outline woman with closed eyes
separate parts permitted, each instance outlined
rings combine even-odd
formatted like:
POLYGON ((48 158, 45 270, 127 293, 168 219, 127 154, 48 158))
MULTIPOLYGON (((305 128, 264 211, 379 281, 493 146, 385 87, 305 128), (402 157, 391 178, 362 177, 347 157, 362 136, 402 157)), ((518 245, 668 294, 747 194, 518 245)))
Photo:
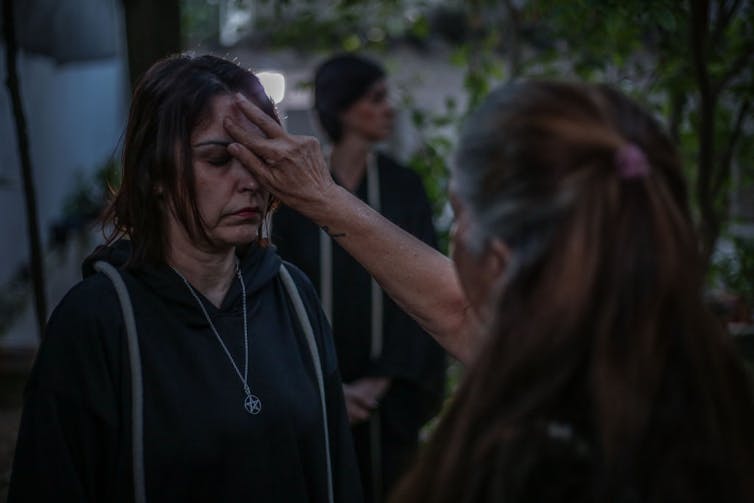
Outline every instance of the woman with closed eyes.
MULTIPOLYGON (((123 152, 123 178, 103 218, 110 237, 83 265, 85 279, 73 287, 53 312, 28 385, 9 494, 9 502, 48 501, 172 501, 361 502, 361 491, 330 329, 311 284, 299 270, 283 261, 267 243, 269 221, 276 202, 247 169, 226 150, 232 140, 222 125, 227 115, 244 122, 233 95, 240 92, 277 123, 277 114, 256 77, 236 64, 216 57, 178 55, 156 63, 143 77, 133 96, 123 152), (135 327, 131 325, 117 278, 125 283, 125 300, 130 300, 135 327)), ((254 135, 262 132, 245 122, 254 135)))

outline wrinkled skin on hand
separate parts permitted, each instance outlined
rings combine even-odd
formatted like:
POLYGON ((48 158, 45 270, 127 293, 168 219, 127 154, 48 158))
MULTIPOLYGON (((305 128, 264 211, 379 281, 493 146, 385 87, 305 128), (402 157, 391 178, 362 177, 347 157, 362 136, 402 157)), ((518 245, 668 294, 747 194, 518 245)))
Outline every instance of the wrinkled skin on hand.
POLYGON ((305 214, 309 208, 327 200, 329 192, 337 188, 331 176, 317 139, 313 137, 287 134, 277 122, 241 95, 236 95, 236 104, 246 118, 263 132, 266 137, 261 137, 252 130, 249 124, 242 124, 230 117, 225 118, 224 127, 236 143, 232 143, 228 148, 229 153, 241 161, 244 166, 251 171, 258 181, 283 203, 305 214))

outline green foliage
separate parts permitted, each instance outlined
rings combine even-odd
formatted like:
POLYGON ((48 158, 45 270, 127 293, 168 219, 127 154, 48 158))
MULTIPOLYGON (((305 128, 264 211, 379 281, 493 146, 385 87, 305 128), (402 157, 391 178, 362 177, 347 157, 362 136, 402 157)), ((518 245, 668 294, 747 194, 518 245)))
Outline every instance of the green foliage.
MULTIPOLYGON (((404 108, 410 110, 412 122, 421 137, 421 147, 414 152, 407 163, 409 167, 419 173, 423 180, 436 217, 440 217, 446 211, 447 199, 448 163, 451 158, 454 145, 453 138, 453 129, 447 130, 458 122, 458 115, 456 101, 451 98, 446 99, 444 113, 425 110, 415 106, 408 95, 404 100, 404 108)), ((449 223, 436 218, 440 249, 444 252, 448 252, 449 230, 449 223)))
POLYGON ((374 51, 384 50, 394 40, 407 36, 421 39, 428 36, 430 28, 428 20, 421 13, 430 2, 423 0, 409 2, 396 0, 374 2, 363 0, 338 0, 330 3, 325 10, 320 3, 308 1, 291 2, 287 1, 259 0, 254 32, 270 41, 273 46, 298 48, 303 51, 353 51, 367 49, 374 51))
POLYGON ((91 219, 96 217, 101 212, 105 205, 109 194, 119 186, 121 173, 119 163, 112 158, 107 161, 91 175, 87 177, 79 176, 74 190, 63 201, 63 218, 91 219))
MULTIPOLYGON (((561 75, 570 73, 586 80, 608 82, 636 97, 662 120, 678 143, 688 176, 692 207, 700 231, 701 247, 705 256, 711 256, 719 236, 728 234, 730 191, 752 186, 754 163, 754 147, 743 139, 745 130, 754 126, 754 6, 749 2, 710 1, 705 12, 705 2, 668 0, 575 0, 567 3, 557 0, 539 0, 526 3, 525 16, 527 21, 547 30, 556 42, 542 52, 550 55, 543 59, 535 57, 528 60, 527 73, 547 72, 548 67, 557 66, 561 75), (731 185, 732 165, 738 165, 742 172, 739 188, 731 185), (564 66, 562 57, 553 57, 554 52, 569 54, 564 66)), ((745 296, 751 304, 752 299, 745 291, 753 276, 731 265, 751 263, 753 250, 732 236, 736 244, 736 261, 713 267, 709 278, 722 280, 726 287, 745 296)))
MULTIPOLYGON (((336 0, 323 9, 320 1, 262 0, 255 3, 256 36, 278 46, 313 52, 356 51, 386 52, 397 43, 409 42, 422 50, 441 44, 453 65, 464 70, 464 106, 449 103, 443 110, 419 109, 409 94, 404 103, 421 138, 421 147, 412 155, 409 164, 422 175, 438 216, 444 211, 449 162, 461 121, 498 82, 525 77, 575 78, 612 84, 638 99, 664 123, 679 146, 687 171, 694 215, 699 224, 704 252, 710 255, 718 236, 728 233, 731 166, 738 166, 741 175, 738 184, 750 187, 754 181, 754 144, 743 133, 754 128, 754 3, 719 0, 525 0, 456 0, 440 4, 429 0, 336 0), (705 160, 703 151, 711 152, 705 160)), ((734 289, 745 288, 732 274, 720 276, 734 289)), ((740 264, 748 263, 749 248, 741 248, 740 264)), ((193 25, 200 25, 204 18, 194 16, 193 25)), ((197 5, 202 0, 184 0, 197 5)))
POLYGON ((726 287, 728 291, 735 292, 749 309, 750 317, 752 312, 750 307, 754 305, 754 241, 737 237, 731 239, 732 253, 721 258, 713 264, 712 269, 713 277, 726 287))
POLYGON ((200 45, 216 43, 219 32, 219 9, 216 2, 210 2, 207 0, 181 0, 181 6, 180 10, 181 20, 180 24, 181 30, 182 46, 188 48, 193 48, 200 45))

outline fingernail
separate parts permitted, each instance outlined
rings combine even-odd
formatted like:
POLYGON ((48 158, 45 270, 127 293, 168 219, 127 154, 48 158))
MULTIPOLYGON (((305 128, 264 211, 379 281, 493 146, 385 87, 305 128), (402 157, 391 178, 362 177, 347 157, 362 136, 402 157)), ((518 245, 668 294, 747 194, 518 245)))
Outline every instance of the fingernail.
POLYGON ((227 146, 227 150, 231 153, 235 154, 240 152, 240 146, 236 143, 232 143, 227 146))
POLYGON ((247 99, 241 92, 237 92, 235 95, 237 100, 240 101, 247 101, 247 99))

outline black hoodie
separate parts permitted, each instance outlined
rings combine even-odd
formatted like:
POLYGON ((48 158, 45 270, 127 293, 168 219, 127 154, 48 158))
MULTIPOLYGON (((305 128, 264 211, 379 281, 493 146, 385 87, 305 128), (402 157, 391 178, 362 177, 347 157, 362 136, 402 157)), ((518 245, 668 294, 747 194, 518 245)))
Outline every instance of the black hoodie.
MULTIPOLYGON (((133 303, 141 351, 144 394, 144 451, 147 499, 151 502, 327 502, 324 432, 315 373, 302 330, 278 272, 282 262, 273 248, 251 247, 240 262, 247 293, 249 358, 248 382, 252 392, 263 401, 262 413, 253 416, 245 411, 243 385, 185 283, 169 266, 146 266, 121 270, 133 303)), ((133 486, 131 464, 130 376, 127 346, 120 307, 111 281, 91 268, 95 260, 104 260, 121 267, 130 255, 127 241, 110 248, 101 247, 83 264, 85 279, 70 291, 53 312, 26 391, 25 402, 9 492, 9 502, 44 501, 132 502, 133 486)), ((287 264, 304 302, 317 340, 326 388, 331 455, 336 502, 361 502, 361 492, 330 331, 311 284, 299 270, 287 264)), ((242 298, 239 281, 234 281, 219 309, 198 295, 242 373, 244 364, 242 298)))

